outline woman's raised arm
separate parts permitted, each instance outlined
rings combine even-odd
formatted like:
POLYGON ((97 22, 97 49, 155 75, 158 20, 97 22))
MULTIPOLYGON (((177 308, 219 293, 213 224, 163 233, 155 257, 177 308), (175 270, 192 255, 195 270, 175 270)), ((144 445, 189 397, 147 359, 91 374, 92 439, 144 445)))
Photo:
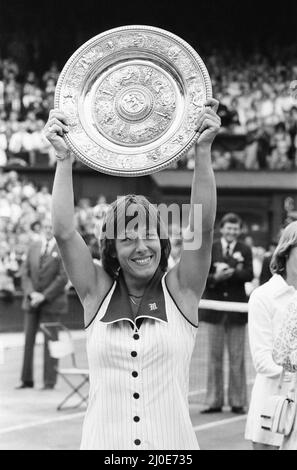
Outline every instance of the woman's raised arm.
MULTIPOLYGON (((211 148, 213 141, 219 130, 220 126, 220 119, 216 112, 219 104, 217 100, 213 99, 208 99, 202 112, 198 123, 197 130, 200 135, 198 142, 194 173, 192 183, 189 223, 185 233, 183 248, 179 262, 168 275, 168 283, 171 284, 171 292, 182 292, 183 298, 187 298, 187 305, 186 309, 191 317, 190 321, 197 324, 197 305, 204 290, 211 261, 211 251, 213 239, 213 231, 216 213, 216 187, 214 173, 212 168, 211 155, 211 148)), ((176 299, 179 306, 180 302, 176 299)))
POLYGON ((52 194, 52 220, 54 235, 57 241, 66 271, 82 302, 83 302, 88 294, 96 290, 97 279, 98 275, 98 267, 94 265, 90 251, 81 236, 76 230, 74 215, 74 201, 72 171, 72 163, 71 154, 67 146, 63 137, 68 131, 67 118, 65 114, 60 111, 55 109, 50 112, 49 118, 44 130, 47 138, 56 150, 57 159, 57 163, 52 194))

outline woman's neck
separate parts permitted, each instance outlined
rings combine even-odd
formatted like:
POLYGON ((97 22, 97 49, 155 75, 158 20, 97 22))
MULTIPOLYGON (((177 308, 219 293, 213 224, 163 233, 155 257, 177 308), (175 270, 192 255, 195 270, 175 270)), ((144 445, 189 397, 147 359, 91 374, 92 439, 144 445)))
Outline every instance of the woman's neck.
POLYGON ((129 294, 138 297, 143 296, 145 290, 151 279, 146 280, 144 279, 139 279, 131 277, 125 273, 123 273, 123 275, 128 291, 129 294))
POLYGON ((285 279, 288 285, 291 286, 293 286, 297 291, 297 274, 295 273, 293 273, 287 272, 285 279))
POLYGON ((128 292, 130 295, 141 296, 143 295, 145 290, 148 283, 147 282, 145 283, 141 280, 132 279, 124 275, 124 278, 127 286, 128 292))

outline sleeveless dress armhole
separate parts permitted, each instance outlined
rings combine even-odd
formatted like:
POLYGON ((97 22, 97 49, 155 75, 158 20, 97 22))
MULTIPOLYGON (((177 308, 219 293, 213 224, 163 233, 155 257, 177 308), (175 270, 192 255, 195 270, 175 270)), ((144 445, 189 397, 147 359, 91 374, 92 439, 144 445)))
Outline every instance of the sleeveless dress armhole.
POLYGON ((91 325, 97 316, 100 309, 106 299, 112 290, 115 286, 116 285, 116 281, 114 281, 103 298, 100 302, 97 309, 96 308, 95 313, 94 315, 88 323, 84 327, 85 330, 91 325))
POLYGON ((193 328, 198 329, 199 325, 199 320, 197 325, 196 325, 190 321, 177 304, 177 303, 170 291, 168 287, 166 279, 168 272, 164 275, 164 284, 167 292, 170 298, 171 298, 177 309, 185 320, 190 324, 193 328))

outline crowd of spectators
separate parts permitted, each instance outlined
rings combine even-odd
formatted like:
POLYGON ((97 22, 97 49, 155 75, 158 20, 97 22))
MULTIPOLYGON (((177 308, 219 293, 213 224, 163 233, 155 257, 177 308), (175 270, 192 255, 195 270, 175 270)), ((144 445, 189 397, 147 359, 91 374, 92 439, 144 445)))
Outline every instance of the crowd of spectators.
MULTIPOLYGON (((290 170, 297 167, 297 94, 290 85, 297 80, 297 64, 295 46, 290 48, 279 50, 274 47, 268 54, 262 53, 247 54, 229 49, 214 50, 204 58, 211 78, 214 96, 220 100, 219 114, 222 120, 222 127, 213 150, 213 163, 216 170, 238 169, 261 170, 290 170)), ((54 106, 54 97, 55 87, 59 74, 59 69, 56 63, 52 63, 47 71, 38 75, 32 70, 20 70, 17 62, 9 58, 0 58, 0 166, 13 165, 38 165, 55 166, 55 157, 51 147, 43 134, 42 130, 50 109, 54 106)), ((196 147, 192 147, 188 155, 176 163, 176 167, 192 169, 196 147)))
MULTIPOLYGON (((213 95, 220 100, 219 114, 222 120, 222 127, 212 151, 213 165, 216 170, 240 169, 257 170, 289 170, 297 168, 297 92, 291 84, 297 83, 296 44, 290 48, 280 50, 274 47, 267 53, 245 53, 228 49, 213 50, 204 57, 212 82, 213 95)), ((50 110, 54 105, 55 86, 60 72, 56 63, 52 63, 44 73, 37 73, 32 69, 25 69, 14 59, 0 56, 0 289, 9 299, 15 289, 20 288, 20 269, 30 240, 39 236, 40 222, 49 213, 51 201, 50 191, 46 184, 38 187, 26 179, 20 180, 17 172, 12 169, 16 166, 45 166, 54 167, 56 159, 51 146, 43 134, 43 128, 50 110), (12 171, 2 171, 7 166, 12 171)), ((78 200, 76 210, 77 227, 90 247, 94 258, 99 258, 97 236, 107 204, 102 195, 94 207, 88 199, 78 200)), ((175 167, 193 169, 196 149, 194 145, 187 155, 175 163, 175 167)))
POLYGON ((43 134, 43 128, 48 115, 49 110, 54 107, 54 97, 55 87, 59 72, 56 64, 54 63, 50 66, 49 70, 44 73, 42 77, 38 77, 34 71, 29 70, 25 73, 20 71, 18 64, 13 60, 8 58, 4 59, 0 59, 0 166, 12 165, 31 166, 39 164, 53 166, 55 163, 55 156, 49 143, 43 134))
MULTIPOLYGON (((21 270, 30 243, 41 236, 42 220, 47 219, 51 209, 51 202, 52 198, 49 188, 46 184, 37 185, 25 178, 20 178, 16 170, 4 171, 0 169, 0 298, 9 301, 13 300, 16 292, 21 291, 21 270)), ((89 248, 95 263, 100 263, 100 252, 98 242, 104 218, 109 206, 104 195, 100 195, 96 201, 92 201, 88 198, 80 198, 75 205, 75 216, 76 226, 89 248)), ((246 226, 244 241, 252 248, 255 277, 252 282, 246 285, 248 296, 253 289, 259 285, 259 278, 265 253, 265 249, 260 246, 254 246, 252 237, 247 235, 248 229, 246 226)), ((179 258, 182 246, 183 235, 180 227, 170 226, 169 233, 172 248, 169 260, 169 268, 172 268, 179 258)))
MULTIPOLYGON (((280 50, 274 46, 268 54, 260 53, 254 53, 248 56, 241 51, 225 50, 215 50, 207 59, 207 66, 211 78, 214 96, 220 101, 219 113, 222 121, 221 135, 216 140, 216 145, 213 152, 213 160, 214 168, 218 170, 236 169, 261 170, 290 170, 297 167, 297 92, 292 85, 297 81, 297 75, 296 44, 290 48, 280 50)), ((191 154, 183 164, 189 168, 193 167, 194 148, 191 154)))
MULTIPOLYGON (((28 180, 19 178, 17 171, 12 170, 5 173, 2 168, 0 172, 0 289, 1 297, 11 301, 15 292, 21 289, 21 272, 22 264, 26 256, 27 250, 31 242, 40 236, 41 222, 48 217, 51 210, 51 193, 46 183, 39 186, 28 180)), ((100 232, 104 215, 108 207, 104 196, 100 196, 94 206, 89 199, 85 198, 78 200, 76 206, 76 220, 77 228, 89 246, 94 259, 99 259, 98 236, 100 232)))

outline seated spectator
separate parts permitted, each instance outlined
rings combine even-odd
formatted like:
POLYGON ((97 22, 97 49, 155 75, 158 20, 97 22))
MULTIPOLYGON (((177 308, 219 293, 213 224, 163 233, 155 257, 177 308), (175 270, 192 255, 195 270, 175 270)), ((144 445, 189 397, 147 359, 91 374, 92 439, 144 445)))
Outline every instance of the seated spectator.
POLYGON ((271 143, 272 147, 277 147, 279 143, 284 144, 285 147, 287 152, 288 153, 291 143, 291 138, 289 133, 286 129, 285 123, 283 122, 279 122, 275 127, 275 131, 273 136, 271 140, 271 143))
POLYGON ((57 63, 54 61, 53 61, 50 66, 49 70, 45 72, 42 78, 43 82, 46 83, 51 79, 55 82, 57 81, 60 73, 58 69, 57 63))
POLYGON ((31 201, 37 209, 39 206, 43 206, 49 212, 51 208, 52 196, 49 191, 49 188, 47 184, 43 184, 40 188, 39 190, 35 191, 34 195, 31 199, 31 201))
POLYGON ((271 144, 273 148, 271 156, 269 160, 269 168, 271 169, 284 170, 282 169, 288 170, 292 168, 293 162, 289 158, 289 152, 291 145, 291 138, 285 127, 284 123, 280 123, 275 126, 275 133, 271 140, 271 144))
POLYGON ((21 203, 21 216, 19 220, 19 224, 21 225, 25 225, 25 223, 29 225, 35 221, 36 217, 34 206, 31 204, 29 199, 23 199, 21 203))
POLYGON ((56 80, 53 78, 51 77, 46 80, 45 89, 45 96, 48 97, 50 95, 54 95, 55 93, 56 80))
POLYGON ((278 95, 275 100, 275 105, 276 113, 278 116, 280 121, 284 120, 284 115, 285 111, 289 111, 293 106, 296 106, 297 102, 297 100, 292 96, 288 93, 288 88, 283 88, 283 89, 278 95))
POLYGON ((35 124, 35 129, 32 133, 31 138, 32 139, 33 157, 34 161, 32 163, 34 166, 37 162, 36 161, 38 154, 44 161, 46 166, 53 167, 56 163, 56 158, 51 145, 45 136, 43 130, 45 123, 42 119, 38 119, 35 124))
POLYGON ((17 224, 20 218, 22 213, 21 210, 21 198, 18 196, 16 196, 12 193, 8 192, 6 195, 6 199, 10 206, 10 221, 13 225, 17 224))
POLYGON ((6 124, 6 128, 7 136, 8 140, 9 140, 12 134, 18 131, 19 127, 19 116, 17 112, 13 111, 11 111, 8 116, 8 119, 6 124))
POLYGON ((25 83, 23 89, 22 104, 25 109, 29 109, 36 106, 35 105, 37 97, 36 92, 36 88, 37 88, 35 84, 26 82, 28 83, 25 83))
POLYGON ((272 152, 271 156, 269 160, 269 168, 273 170, 291 170, 293 166, 293 162, 288 158, 288 150, 287 146, 285 142, 279 142, 276 147, 272 152))
POLYGON ((247 133, 246 138, 247 144, 245 150, 245 168, 254 170, 257 169, 267 169, 267 160, 269 155, 270 149, 270 136, 267 131, 267 126, 259 127, 259 119, 249 119, 246 124, 247 133))
POLYGON ((15 288, 14 284, 12 271, 18 268, 16 264, 11 262, 9 254, 10 254, 10 248, 8 243, 2 241, 0 244, 0 291, 2 298, 7 301, 11 301, 13 298, 15 292, 15 288))
POLYGON ((90 199, 88 198, 81 198, 78 202, 76 210, 75 219, 76 217, 76 222, 78 229, 83 229, 88 220, 92 219, 93 214, 93 210, 91 206, 90 199))
POLYGON ((11 111, 20 112, 21 108, 21 91, 20 84, 16 80, 16 76, 14 72, 10 71, 7 75, 4 81, 4 98, 5 108, 7 111, 11 111))
POLYGON ((10 219, 11 213, 10 205, 6 197, 6 191, 4 188, 0 188, 0 220, 8 221, 10 219))
POLYGON ((36 127, 36 115, 34 111, 30 110, 26 113, 24 121, 26 125, 26 129, 29 133, 33 133, 35 131, 36 127))
POLYGON ((275 111, 274 100, 275 102, 275 95, 271 90, 270 93, 264 91, 258 103, 258 117, 263 120, 269 119, 274 115, 275 111))
POLYGON ((10 153, 9 163, 18 163, 23 165, 27 165, 30 161, 30 152, 32 152, 33 148, 31 135, 27 130, 27 126, 25 122, 19 122, 17 131, 12 134, 9 142, 8 149, 10 153), (18 160, 24 160, 21 162, 18 160))
POLYGON ((33 242, 41 238, 41 230, 42 226, 40 221, 39 220, 35 220, 35 221, 31 223, 30 228, 30 240, 33 242))
POLYGON ((35 204, 33 203, 33 199, 36 194, 36 188, 33 182, 28 180, 25 180, 24 182, 23 180, 22 193, 23 200, 27 200, 30 201, 31 204, 35 204))

